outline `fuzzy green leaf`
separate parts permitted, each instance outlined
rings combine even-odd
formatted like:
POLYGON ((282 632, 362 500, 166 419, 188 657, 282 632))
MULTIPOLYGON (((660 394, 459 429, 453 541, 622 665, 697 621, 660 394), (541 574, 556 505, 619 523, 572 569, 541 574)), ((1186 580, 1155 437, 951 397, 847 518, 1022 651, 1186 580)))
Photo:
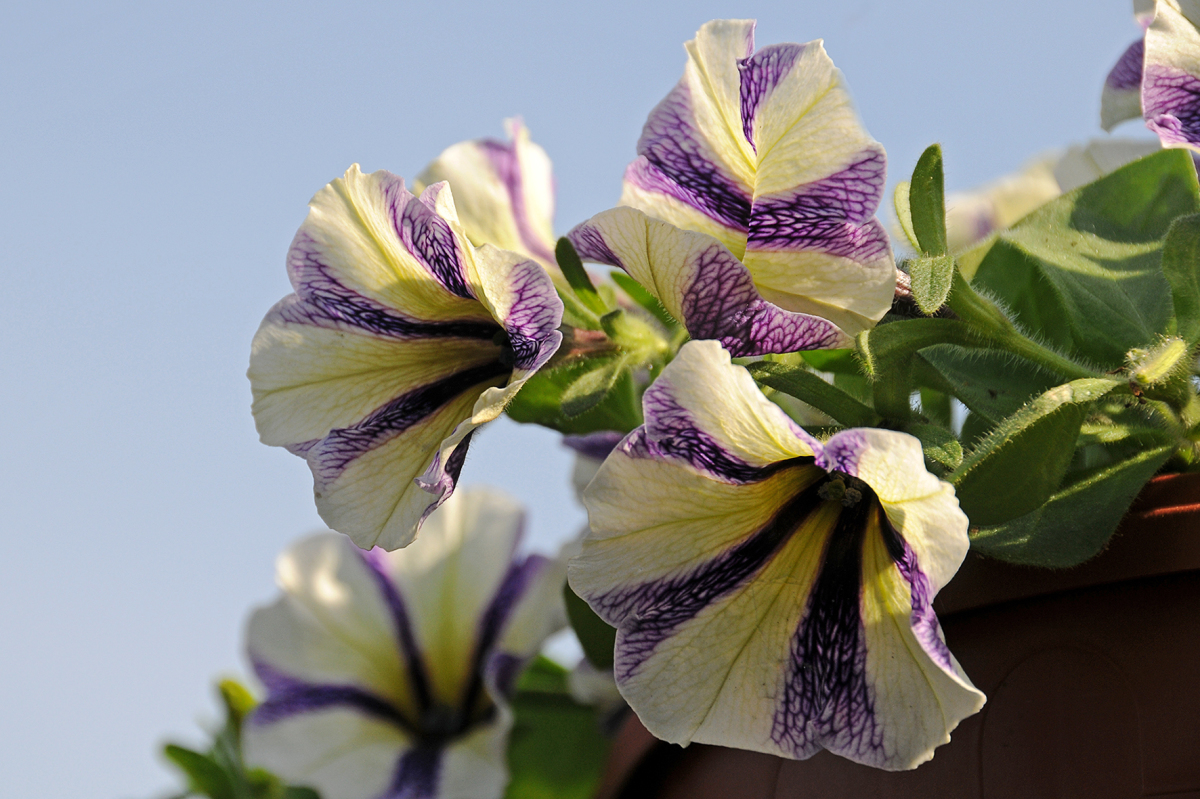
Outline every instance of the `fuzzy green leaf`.
POLYGON ((234 786, 228 774, 210 756, 173 744, 166 744, 163 750, 164 755, 187 775, 190 790, 195 793, 199 793, 212 799, 235 799, 234 786))
MULTIPOLYGON (((519 422, 536 424, 568 434, 580 434, 608 430, 628 432, 641 423, 641 408, 629 370, 621 370, 612 389, 593 407, 575 415, 568 415, 562 407, 563 392, 576 380, 595 369, 592 361, 599 359, 580 358, 549 369, 544 368, 528 380, 506 410, 509 416, 519 422)), ((614 357, 610 354, 599 360, 608 360, 614 357)))
POLYGON ((1166 461, 1174 448, 1171 444, 1141 451, 1126 460, 1092 471, 1070 480, 1043 505, 1027 514, 997 526, 987 527, 972 533, 972 548, 989 557, 1017 564, 1056 568, 1066 568, 1086 561, 1102 550, 1138 492, 1166 461))
POLYGON ((985 245, 986 251, 975 270, 972 285, 1000 299, 1025 329, 1035 331, 1043 342, 1073 358, 1093 361, 1106 369, 1120 368, 1129 349, 1146 345, 1170 330, 1175 313, 1169 284, 1162 267, 1163 242, 1174 219, 1200 211, 1200 191, 1189 152, 1181 150, 1167 150, 1138 160, 1088 185, 1069 192, 1038 209, 985 245))
POLYGON ((1014 413, 1036 396, 1059 384, 1060 378, 1025 360, 1005 352, 994 350, 968 349, 951 345, 937 345, 922 350, 919 356, 953 387, 953 392, 973 413, 985 416, 990 423, 994 424, 1014 413))
POLYGON ((921 424, 914 424, 907 427, 906 431, 920 440, 927 465, 933 465, 939 473, 945 474, 957 468, 963 461, 963 449, 957 438, 948 430, 937 425, 921 424))
POLYGON ((597 292, 585 267, 569 239, 561 237, 556 244, 555 253, 557 263, 577 297, 590 310, 599 316, 605 314, 609 309, 597 292))
POLYGON ((1176 323, 1176 333, 1190 344, 1200 341, 1200 213, 1176 219, 1168 232, 1162 254, 1162 266, 1164 274, 1170 286, 1176 323))
POLYGON ((955 265, 952 256, 944 255, 925 256, 912 259, 907 262, 910 271, 912 295, 920 310, 927 315, 932 315, 938 311, 946 301, 952 285, 955 265))
POLYGON ((594 368, 584 372, 566 385, 561 396, 561 410, 569 418, 573 419, 599 405, 614 387, 628 366, 629 358, 623 355, 615 355, 604 359, 591 359, 587 362, 594 368))
POLYGON ((807 369, 769 361, 757 361, 747 367, 754 379, 761 384, 794 397, 823 412, 833 419, 848 427, 876 426, 882 419, 874 410, 807 369))
POLYGON ((625 273, 613 271, 610 278, 635 302, 650 313, 669 330, 679 327, 678 321, 674 319, 657 298, 625 273))
POLYGON ((1031 512, 1048 500, 1058 488, 1072 460, 1082 424, 1090 404, 1120 385, 1120 381, 1103 379, 1081 379, 1051 389, 1002 422, 970 451, 959 468, 947 478, 955 486, 960 505, 975 526, 997 525, 1031 512))
POLYGON ((922 153, 915 167, 909 189, 908 201, 913 231, 922 251, 927 255, 938 256, 948 253, 945 220, 943 161, 940 145, 933 144, 922 153))

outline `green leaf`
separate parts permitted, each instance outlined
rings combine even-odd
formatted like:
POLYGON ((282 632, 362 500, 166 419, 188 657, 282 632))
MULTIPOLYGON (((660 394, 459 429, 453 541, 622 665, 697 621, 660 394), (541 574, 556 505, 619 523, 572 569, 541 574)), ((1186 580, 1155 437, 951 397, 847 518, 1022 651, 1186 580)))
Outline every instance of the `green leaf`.
MULTIPOLYGON (((920 390, 921 414, 931 421, 945 428, 950 428, 952 421, 952 405, 950 395, 944 391, 923 387, 920 390)), ((919 378, 917 385, 921 385, 919 378)))
POLYGON ((614 387, 629 365, 629 357, 622 355, 615 355, 605 358, 592 358, 586 362, 593 367, 578 376, 564 388, 560 399, 562 412, 569 418, 575 418, 599 405, 614 387))
POLYGON ((230 776, 210 756, 173 744, 166 744, 163 750, 164 755, 187 775, 191 791, 216 799, 235 799, 234 787, 230 776))
POLYGON ((609 276, 631 299, 653 315, 656 319, 670 330, 681 326, 678 323, 655 296, 648 291, 632 278, 623 272, 614 272, 609 276))
POLYGON ((975 526, 996 525, 1033 511, 1049 499, 1059 486, 1072 460, 1082 424, 1090 404, 1120 385, 1120 381, 1101 379, 1081 379, 1051 389, 1002 422, 965 457, 962 465, 947 478, 955 487, 961 508, 975 526))
POLYGON ((910 206, 910 185, 908 181, 901 181, 895 188, 893 196, 893 203, 896 216, 909 243, 914 250, 920 251, 921 248, 914 230, 910 206))
POLYGON ((804 361, 818 371, 859 376, 864 376, 861 364, 857 358, 855 349, 845 349, 813 350, 798 353, 804 361))
POLYGON ((319 793, 315 790, 311 788, 296 786, 289 786, 284 789, 281 799, 321 799, 319 793))
POLYGON ((830 417, 848 427, 866 427, 878 425, 882 418, 870 407, 862 403, 847 393, 828 383, 816 374, 804 368, 771 361, 757 361, 747 367, 754 379, 764 385, 794 397, 823 412, 830 417))
POLYGON ((600 618, 583 599, 578 596, 568 585, 564 585, 564 596, 568 619, 590 663, 598 669, 611 669, 613 665, 616 630, 600 618))
POLYGON ((936 425, 914 424, 907 427, 906 431, 920 440, 926 462, 933 465, 939 474, 944 474, 957 468, 963 461, 963 449, 957 438, 948 430, 936 425))
POLYGON ((1052 496, 1046 504, 1027 514, 1001 525, 986 527, 972 534, 972 548, 989 557, 1013 563, 1054 568, 1066 568, 1086 561, 1102 550, 1139 491, 1167 460, 1174 448, 1173 444, 1142 451, 1128 459, 1091 472, 1072 480, 1052 496))
POLYGON ((523 692, 560 694, 569 694, 568 681, 568 670, 561 665, 543 655, 538 655, 523 671, 518 681, 517 690, 523 692))
POLYGON ((937 345, 922 350, 918 357, 926 362, 953 387, 953 394, 974 413, 984 416, 993 425, 1016 412, 1034 397, 1059 384, 1060 378, 1025 360, 1001 351, 965 348, 951 345, 937 345))
POLYGON ((544 368, 528 380, 507 408, 507 414, 517 422, 538 424, 567 434, 581 434, 609 430, 629 432, 641 423, 640 400, 636 393, 632 376, 628 370, 622 371, 613 388, 597 405, 575 416, 568 415, 561 407, 563 392, 577 379, 594 368, 587 358, 579 358, 549 369, 544 368))
POLYGON ((1176 333, 1190 344, 1200 341, 1200 213, 1176 219, 1168 232, 1162 254, 1162 268, 1167 281, 1170 286, 1176 323, 1176 333))
POLYGON ((927 315, 933 315, 943 306, 950 292, 954 270, 954 259, 948 255, 916 257, 907 262, 910 271, 912 295, 920 310, 927 315))
POLYGON ((569 239, 562 237, 557 242, 555 250, 556 260, 560 268, 577 297, 589 309, 598 315, 602 315, 610 310, 605 304, 597 292, 585 267, 569 239))
POLYGON ((929 318, 898 321, 880 325, 859 334, 857 338, 858 351, 868 375, 875 377, 881 373, 906 364, 911 355, 927 347, 947 343, 963 346, 974 346, 976 342, 971 330, 961 321, 939 318, 929 318))
POLYGON ((1168 150, 1138 160, 1096 181, 1053 200, 996 236, 979 262, 971 284, 1002 301, 1026 330, 1036 331, 1042 341, 1076 359, 1088 359, 1108 369, 1120 368, 1127 350, 1146 345, 1170 330, 1174 313, 1170 289, 1161 264, 1163 242, 1174 219, 1200 211, 1200 191, 1189 152, 1168 150))
POLYGON ((223 679, 218 685, 218 690, 230 720, 240 726, 241 721, 256 707, 257 702, 251 693, 246 688, 236 681, 231 679, 223 679))
POLYGON ((595 710, 577 704, 566 695, 519 691, 513 703, 515 718, 508 749, 508 762, 511 779, 505 794, 506 799, 590 799, 595 790, 607 756, 609 742, 602 733, 595 710))
POLYGON ((908 196, 913 231, 922 251, 928 255, 937 256, 946 255, 948 251, 945 221, 943 161, 940 145, 933 144, 922 153, 914 169, 908 196))

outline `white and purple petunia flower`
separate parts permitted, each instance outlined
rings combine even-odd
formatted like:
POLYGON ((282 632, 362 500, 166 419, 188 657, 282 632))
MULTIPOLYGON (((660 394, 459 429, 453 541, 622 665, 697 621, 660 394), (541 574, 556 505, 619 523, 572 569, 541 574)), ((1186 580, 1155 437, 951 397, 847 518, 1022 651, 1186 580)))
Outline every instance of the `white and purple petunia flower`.
POLYGON ((445 180, 452 187, 459 219, 468 238, 477 246, 489 244, 533 258, 554 273, 558 269, 554 254, 553 218, 555 207, 555 189, 550 159, 542 148, 531 141, 528 130, 519 118, 504 120, 509 140, 504 142, 488 138, 461 142, 446 149, 417 177, 417 189, 445 180))
POLYGON ((531 258, 488 245, 476 248, 467 239, 446 182, 430 185, 417 197, 406 190, 403 180, 385 171, 363 174, 356 165, 316 194, 287 256, 288 272, 295 291, 269 311, 254 339, 248 375, 253 387, 255 424, 264 443, 285 447, 307 460, 312 471, 318 511, 329 526, 350 536, 361 548, 407 546, 425 517, 453 491, 473 430, 499 415, 524 382, 553 355, 561 340, 562 303, 546 270, 531 258))
POLYGON ((1127 49, 1107 77, 1102 98, 1102 124, 1107 129, 1126 119, 1142 115, 1147 127, 1157 134, 1163 146, 1187 148, 1200 152, 1200 0, 1136 0, 1135 14, 1146 35, 1127 49))
POLYGON ((629 435, 605 462, 585 494, 591 531, 569 566, 569 584, 617 631, 615 675, 621 692, 647 728, 659 738, 685 745, 692 741, 736 747, 799 759, 823 749, 884 770, 910 769, 929 759, 958 723, 985 703, 948 650, 931 602, 959 567, 968 549, 967 523, 950 486, 926 471, 919 441, 903 433, 853 428, 820 443, 763 396, 750 376, 714 341, 688 342, 644 396, 645 425, 629 435))
POLYGON ((738 356, 846 345, 850 337, 876 323, 890 307, 897 278, 888 237, 874 215, 882 196, 887 165, 883 148, 862 129, 842 77, 819 42, 771 45, 755 52, 753 20, 719 20, 706 23, 686 46, 689 59, 682 80, 650 114, 638 144, 639 157, 627 168, 620 208, 598 215, 568 234, 584 258, 624 268, 658 297, 695 337, 717 339, 738 356))
POLYGON ((500 493, 472 488, 452 498, 428 520, 419 543, 398 552, 360 551, 342 536, 319 534, 296 543, 280 557, 277 572, 283 597, 253 614, 247 630, 247 649, 255 671, 267 689, 267 697, 248 720, 244 733, 247 762, 265 767, 292 783, 314 786, 325 799, 488 799, 501 796, 507 781, 506 754, 511 715, 507 702, 523 664, 537 652, 545 638, 565 623, 561 602, 563 564, 537 555, 514 559, 523 524, 522 508, 500 493))

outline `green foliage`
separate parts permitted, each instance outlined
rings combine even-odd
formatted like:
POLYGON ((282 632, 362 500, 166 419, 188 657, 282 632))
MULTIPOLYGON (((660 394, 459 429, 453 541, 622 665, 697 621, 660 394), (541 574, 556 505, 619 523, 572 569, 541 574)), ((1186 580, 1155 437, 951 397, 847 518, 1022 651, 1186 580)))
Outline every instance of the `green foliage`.
POLYGON ((1137 452, 1133 457, 1074 477, 1038 508, 1006 523, 972 532, 972 548, 986 556, 1018 564, 1057 568, 1066 568, 1086 561, 1102 550, 1138 492, 1166 461, 1175 447, 1169 444, 1137 452))
MULTIPOLYGON (((596 358, 577 358, 551 368, 544 368, 530 378, 507 408, 508 415, 518 422, 539 424, 566 434, 582 434, 605 430, 630 431, 641 423, 641 406, 632 375, 628 368, 620 370, 599 399, 580 411, 578 405, 572 405, 573 414, 563 408, 564 393, 580 379, 596 380, 588 375, 596 370, 611 367, 616 356, 610 353, 596 358)), ((588 396, 586 383, 576 391, 578 396, 588 396)))
POLYGON ((813 372, 805 368, 769 361, 759 361, 749 365, 748 370, 759 383, 796 398, 819 410, 847 427, 872 426, 879 424, 881 419, 874 409, 860 402, 852 396, 827 382, 813 372))
POLYGON ((580 642, 588 661, 598 669, 603 670, 613 668, 616 630, 600 618, 581 597, 575 594, 569 585, 564 585, 563 593, 569 622, 580 642))
POLYGON ((938 425, 922 424, 913 424, 906 428, 906 431, 920 440, 927 467, 937 474, 944 475, 960 466, 963 459, 963 449, 957 438, 947 429, 938 425))
POLYGON ((1012 311, 1017 322, 1053 348, 1109 369, 1121 367, 1128 349, 1147 345, 1174 326, 1171 287, 1161 265, 1164 241, 1175 218, 1200 211, 1200 192, 1190 154, 1180 150, 1168 150, 1147 157, 1048 203, 982 246, 972 285, 991 293, 1012 311))
POLYGON ((952 256, 944 254, 935 256, 922 256, 907 261, 910 273, 912 295, 921 311, 927 315, 933 315, 946 303, 951 289, 955 266, 952 256))
POLYGON ((600 405, 615 387, 620 379, 627 371, 633 359, 631 355, 623 352, 602 358, 595 358, 584 361, 590 368, 580 374, 565 386, 559 399, 561 411, 567 419, 574 419, 600 405))
POLYGON ((509 742, 508 761, 511 779, 505 794, 506 799, 587 799, 594 793, 608 750, 608 741, 601 732, 596 712, 591 708, 579 705, 570 698, 567 688, 567 673, 561 666, 543 657, 537 659, 522 676, 513 705, 515 719, 509 742))
POLYGON ((1170 286, 1176 325, 1174 332, 1191 345, 1195 345, 1200 339, 1200 213, 1176 219, 1168 232, 1162 252, 1162 268, 1167 281, 1170 286))
POLYGON ((599 317, 610 309, 599 295, 585 267, 569 239, 563 237, 557 240, 555 251, 556 261, 572 289, 582 304, 599 317))
POLYGON ((913 231, 922 251, 929 256, 942 256, 948 253, 945 222, 943 160, 940 145, 932 144, 922 153, 915 167, 909 189, 908 202, 913 231))
POLYGON ((955 486, 961 507, 975 525, 995 525, 1033 511, 1048 500, 1062 482, 1071 461, 1088 406, 1118 386, 1120 380, 1082 379, 1051 389, 1005 420, 973 448, 949 479, 955 486))
POLYGON ((964 348, 950 345, 936 345, 922 350, 918 357, 934 368, 953 389, 954 395, 974 413, 984 417, 993 424, 1016 412, 1031 399, 1058 384, 1058 379, 1047 371, 1029 362, 1002 351, 964 348))
POLYGON ((286 785, 275 776, 261 769, 247 769, 241 754, 241 738, 242 724, 257 702, 243 686, 232 680, 222 680, 217 687, 226 715, 224 725, 215 733, 211 748, 204 753, 174 744, 164 745, 163 755, 182 772, 188 784, 182 797, 202 796, 211 799, 320 799, 316 791, 306 787, 286 785))

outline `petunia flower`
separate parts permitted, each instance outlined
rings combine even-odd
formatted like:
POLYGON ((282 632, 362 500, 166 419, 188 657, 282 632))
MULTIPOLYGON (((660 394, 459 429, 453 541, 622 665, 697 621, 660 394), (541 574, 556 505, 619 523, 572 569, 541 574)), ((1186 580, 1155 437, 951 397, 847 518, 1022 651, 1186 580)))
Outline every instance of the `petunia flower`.
POLYGON ((1145 30, 1144 38, 1133 43, 1120 58, 1107 78, 1102 96, 1102 125, 1109 130, 1121 121, 1141 115, 1149 129, 1156 133, 1164 147, 1181 147, 1200 152, 1200 2, 1191 0, 1135 0, 1135 16, 1145 30))
MULTIPOLYGON (((1124 121, 1142 116, 1141 95, 1145 48, 1145 35, 1130 44, 1107 75, 1101 97, 1101 126, 1107 131, 1124 121)), ((1155 14, 1155 0, 1133 0, 1135 20, 1144 32, 1153 22, 1155 14)))
POLYGON ((503 494, 474 488, 452 498, 428 520, 418 544, 398 552, 360 551, 341 535, 316 535, 295 544, 278 559, 278 581, 284 596, 252 614, 246 637, 249 657, 268 694, 247 722, 244 737, 247 761, 265 767, 289 781, 316 787, 324 799, 428 798, 487 799, 501 796, 507 781, 506 744, 513 717, 507 703, 522 666, 563 622, 561 602, 562 564, 537 555, 513 559, 523 528, 523 510, 503 494))
POLYGON ((979 710, 984 701, 947 648, 931 602, 959 567, 968 549, 967 523, 950 486, 925 470, 920 444, 907 434, 877 429, 846 429, 823 443, 814 439, 762 395, 751 378, 715 341, 688 342, 644 396, 646 424, 629 435, 605 462, 585 494, 591 532, 569 567, 569 584, 617 631, 615 673, 620 691, 648 729, 659 738, 684 745, 694 741, 742 748, 798 759, 824 748, 863 764, 891 770, 909 769, 928 759, 961 720, 979 710))
POLYGON ((600 214, 568 234, 578 251, 587 259, 622 267, 657 296, 695 338, 713 338, 740 355, 848 345, 849 337, 877 322, 891 306, 897 275, 886 232, 873 216, 882 196, 886 167, 885 150, 861 127, 842 77, 818 40, 807 44, 777 44, 755 51, 753 20, 719 20, 706 23, 686 46, 689 59, 682 80, 650 115, 637 146, 639 156, 626 170, 621 204, 645 213, 619 209, 600 214))
POLYGON ((1164 147, 1184 147, 1200 152, 1200 3, 1195 0, 1158 0, 1153 22, 1146 31, 1144 72, 1141 89, 1141 105, 1147 127, 1158 135, 1164 147))
POLYGON ((554 254, 553 218, 555 206, 555 190, 551 163, 543 148, 531 141, 528 130, 519 117, 505 120, 508 143, 488 138, 457 143, 444 150, 416 179, 416 190, 440 181, 448 182, 453 190, 460 221, 467 236, 477 246, 489 244, 533 258, 553 272, 558 269, 554 254))
POLYGON ((312 471, 317 509, 329 526, 349 535, 359 547, 394 549, 409 544, 423 519, 453 491, 473 430, 499 415, 524 382, 552 356, 561 341, 562 304, 545 269, 525 256, 488 245, 476 248, 466 238, 447 183, 434 183, 416 197, 406 190, 402 179, 382 170, 365 176, 356 165, 316 194, 287 256, 288 272, 295 291, 269 311, 254 339, 248 375, 253 387, 255 424, 264 443, 285 447, 306 459, 312 471))

